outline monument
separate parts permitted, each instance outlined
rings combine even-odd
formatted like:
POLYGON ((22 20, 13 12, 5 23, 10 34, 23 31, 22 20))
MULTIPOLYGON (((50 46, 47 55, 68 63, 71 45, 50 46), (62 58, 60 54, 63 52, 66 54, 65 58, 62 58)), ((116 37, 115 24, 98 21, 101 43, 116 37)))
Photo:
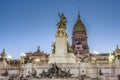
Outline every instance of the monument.
POLYGON ((53 43, 53 45, 52 54, 50 54, 48 59, 49 59, 48 63, 75 63, 76 62, 74 54, 73 55, 72 50, 68 43, 68 36, 66 32, 66 22, 67 22, 66 18, 63 13, 62 14, 58 14, 60 18, 60 20, 57 24, 57 30, 55 35, 55 39, 56 39, 55 43, 53 43))

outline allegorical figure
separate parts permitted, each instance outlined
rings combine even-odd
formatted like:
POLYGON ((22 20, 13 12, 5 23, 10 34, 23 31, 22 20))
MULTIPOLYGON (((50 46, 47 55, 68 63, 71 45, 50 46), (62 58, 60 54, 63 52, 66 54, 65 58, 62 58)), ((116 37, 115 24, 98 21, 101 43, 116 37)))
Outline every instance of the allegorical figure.
POLYGON ((66 18, 63 13, 60 14, 59 12, 58 15, 60 18, 60 20, 57 24, 58 28, 62 28, 61 27, 66 29, 66 22, 67 22, 66 18))

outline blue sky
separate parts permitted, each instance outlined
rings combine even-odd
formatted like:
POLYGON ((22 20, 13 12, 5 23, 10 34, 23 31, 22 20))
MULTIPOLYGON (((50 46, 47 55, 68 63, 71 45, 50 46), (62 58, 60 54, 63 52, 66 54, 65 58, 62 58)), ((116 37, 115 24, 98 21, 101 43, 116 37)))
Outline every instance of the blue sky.
POLYGON ((63 12, 67 19, 67 31, 69 38, 68 40, 71 45, 71 43, 72 29, 77 19, 78 11, 80 12, 81 17, 82 21, 86 27, 88 36, 88 42, 90 50, 91 53, 95 50, 96 50, 101 53, 111 53, 115 48, 117 44, 120 45, 120 4, 119 6, 120 0, 0 0, 0 52, 2 52, 2 49, 5 48, 8 55, 11 54, 14 58, 18 58, 21 52, 28 52, 32 51, 32 52, 36 51, 38 46, 40 46, 41 51, 43 51, 47 53, 51 53, 51 46, 52 44, 55 40, 54 36, 57 28, 56 25, 59 20, 58 13, 59 12, 63 12))

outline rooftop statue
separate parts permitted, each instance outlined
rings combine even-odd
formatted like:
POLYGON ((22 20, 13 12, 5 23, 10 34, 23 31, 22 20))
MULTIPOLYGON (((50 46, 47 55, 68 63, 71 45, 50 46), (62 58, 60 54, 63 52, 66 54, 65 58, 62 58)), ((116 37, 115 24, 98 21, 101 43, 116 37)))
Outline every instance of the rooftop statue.
POLYGON ((60 20, 57 24, 58 29, 61 28, 65 28, 66 30, 66 22, 67 22, 66 18, 63 13, 60 14, 59 12, 58 15, 60 18, 60 20))

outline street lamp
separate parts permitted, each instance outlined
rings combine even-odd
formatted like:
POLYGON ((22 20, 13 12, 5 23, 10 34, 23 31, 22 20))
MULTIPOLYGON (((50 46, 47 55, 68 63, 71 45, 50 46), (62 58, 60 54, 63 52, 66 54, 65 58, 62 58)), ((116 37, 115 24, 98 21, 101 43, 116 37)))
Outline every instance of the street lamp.
POLYGON ((25 59, 24 59, 26 55, 25 53, 21 53, 20 56, 20 64, 24 64, 25 59))
POLYGON ((21 53, 20 56, 21 57, 25 57, 27 55, 25 53, 21 53))
POLYGON ((24 64, 25 59, 24 59, 26 55, 25 53, 21 53, 20 55, 20 59, 18 60, 19 72, 19 76, 21 73, 21 68, 22 64, 24 64))
POLYGON ((93 59, 92 57, 93 63, 96 63, 97 59, 97 55, 100 53, 98 51, 94 50, 93 54, 94 52, 94 56, 93 59))
POLYGON ((12 57, 13 56, 9 55, 7 56, 8 62, 9 68, 10 66, 10 64, 12 57))

